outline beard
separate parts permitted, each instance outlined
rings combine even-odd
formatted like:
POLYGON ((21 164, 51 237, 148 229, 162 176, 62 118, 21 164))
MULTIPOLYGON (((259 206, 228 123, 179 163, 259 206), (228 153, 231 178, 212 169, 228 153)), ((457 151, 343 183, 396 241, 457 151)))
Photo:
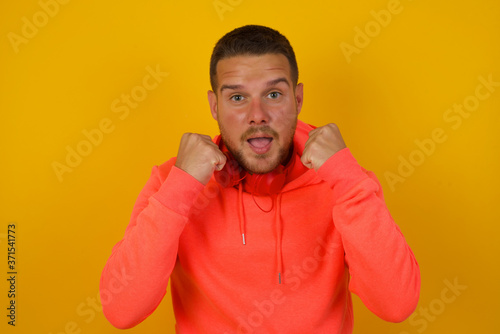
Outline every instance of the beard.
MULTIPOLYGON (((219 128, 223 142, 238 164, 248 172, 254 174, 265 174, 270 172, 277 168, 281 164, 286 164, 290 157, 293 145, 293 140, 297 123, 296 119, 292 126, 291 131, 283 146, 279 147, 277 154, 274 149, 263 154, 250 153, 245 155, 242 148, 238 149, 234 142, 230 140, 224 127, 219 121, 219 128)), ((271 137, 275 145, 279 145, 279 140, 280 136, 278 132, 267 125, 251 127, 240 136, 240 147, 244 147, 247 140, 250 136, 257 132, 265 135, 271 137)))

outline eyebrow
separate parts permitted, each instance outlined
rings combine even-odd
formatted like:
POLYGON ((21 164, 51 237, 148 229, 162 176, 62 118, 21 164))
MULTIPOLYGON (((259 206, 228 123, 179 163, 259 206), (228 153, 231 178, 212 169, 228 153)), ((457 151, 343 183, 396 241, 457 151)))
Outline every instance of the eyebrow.
POLYGON ((267 87, 274 86, 282 82, 286 83, 289 87, 290 85, 288 81, 285 77, 281 77, 268 82, 267 85, 267 87))
MULTIPOLYGON (((266 86, 269 87, 274 86, 282 82, 286 83, 289 87, 290 85, 288 81, 285 77, 281 77, 270 81, 266 83, 266 86)), ((225 85, 227 84, 220 86, 220 93, 222 93, 224 89, 235 90, 239 90, 243 88, 245 86, 236 84, 237 85, 225 85)))
POLYGON ((220 88, 220 90, 221 94, 223 90, 227 89, 234 90, 238 90, 244 87, 242 86, 244 85, 222 85, 220 88))

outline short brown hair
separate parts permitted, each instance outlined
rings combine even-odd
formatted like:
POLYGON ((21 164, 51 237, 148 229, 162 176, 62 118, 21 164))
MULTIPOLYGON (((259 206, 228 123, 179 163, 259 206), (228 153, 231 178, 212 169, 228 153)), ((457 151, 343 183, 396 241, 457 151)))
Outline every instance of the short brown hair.
POLYGON ((288 59, 291 72, 292 80, 295 85, 298 83, 298 67, 294 51, 287 38, 277 31, 268 27, 256 25, 247 25, 235 29, 222 37, 215 46, 210 61, 210 80, 213 92, 216 92, 217 86, 217 65, 220 60, 227 58, 243 55, 282 54, 288 59))

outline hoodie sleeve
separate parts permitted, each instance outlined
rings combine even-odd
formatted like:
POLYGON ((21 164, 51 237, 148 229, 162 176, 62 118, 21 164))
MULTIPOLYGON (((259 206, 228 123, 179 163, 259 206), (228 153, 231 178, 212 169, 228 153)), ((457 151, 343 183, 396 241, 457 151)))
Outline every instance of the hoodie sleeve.
POLYGON ((335 202, 333 208, 333 222, 341 235, 345 251, 345 256, 351 277, 349 289, 360 297, 364 304, 375 314, 386 321, 397 322, 405 320, 415 309, 418 302, 420 290, 420 272, 419 267, 411 250, 398 227, 393 220, 385 204, 380 183, 372 172, 365 171, 355 160, 347 147, 335 154, 320 167, 317 174, 332 187, 335 202))
POLYGON ((145 319, 156 309, 166 292, 168 280, 176 262, 179 238, 188 220, 187 216, 192 205, 204 186, 190 175, 174 166, 175 159, 171 159, 165 164, 159 167, 154 167, 151 175, 145 186, 139 195, 132 212, 131 219, 126 229, 123 239, 114 246, 101 275, 100 286, 100 295, 104 314, 111 324, 118 328, 131 328, 145 319))

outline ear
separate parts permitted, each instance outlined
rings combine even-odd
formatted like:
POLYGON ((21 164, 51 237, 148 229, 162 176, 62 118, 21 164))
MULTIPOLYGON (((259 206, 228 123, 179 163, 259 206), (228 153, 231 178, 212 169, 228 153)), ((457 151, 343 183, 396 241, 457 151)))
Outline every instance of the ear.
POLYGON ((217 99, 216 95, 213 91, 209 90, 207 94, 208 96, 208 101, 209 103, 212 116, 216 121, 217 119, 217 99))
POLYGON ((303 102, 303 83, 300 83, 296 86, 295 91, 295 96, 297 108, 297 114, 299 114, 302 108, 303 102))

